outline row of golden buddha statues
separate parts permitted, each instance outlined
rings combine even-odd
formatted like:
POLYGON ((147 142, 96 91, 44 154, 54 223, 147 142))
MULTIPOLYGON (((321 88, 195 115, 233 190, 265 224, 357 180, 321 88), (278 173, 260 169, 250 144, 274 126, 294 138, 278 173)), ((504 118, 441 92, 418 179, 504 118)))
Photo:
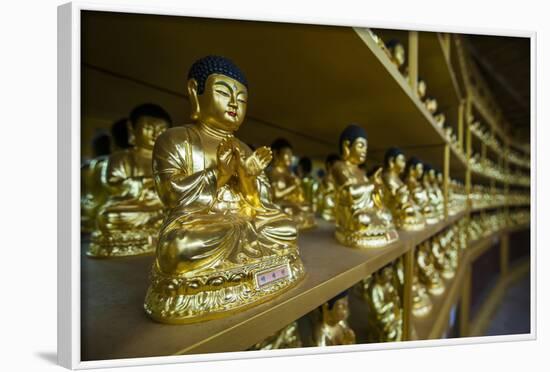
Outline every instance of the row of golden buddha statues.
MULTIPOLYGON (((516 184, 522 186, 528 186, 530 183, 530 178, 528 174, 519 170, 512 171, 488 158, 482 156, 475 151, 470 158, 470 164, 473 170, 486 175, 500 181, 516 184)), ((427 95, 427 83, 422 77, 418 77, 417 88, 416 94, 427 110, 433 117, 435 125, 442 130, 448 142, 454 149, 457 152, 465 156, 465 152, 451 126, 445 126, 445 122, 446 118, 444 113, 438 111, 438 104, 435 98, 427 95)), ((511 150, 505 151, 499 140, 489 131, 484 128, 480 121, 476 119, 473 115, 469 115, 467 119, 473 134, 478 137, 481 141, 498 153, 502 154, 517 164, 523 165, 528 167, 530 163, 529 158, 511 150)), ((384 52, 388 58, 408 83, 410 78, 406 61, 406 51, 404 46, 399 40, 395 39, 385 42, 376 34, 371 30, 369 30, 370 35, 376 43, 384 52)))
MULTIPOLYGON (((264 146, 253 149, 234 136, 247 114, 248 84, 244 75, 233 62, 223 57, 209 56, 196 61, 188 71, 187 88, 191 110, 191 124, 173 127, 169 115, 157 105, 148 104, 137 107, 122 125, 127 131, 127 147, 88 162, 83 169, 82 218, 83 231, 91 231, 88 256, 105 258, 154 253, 155 257, 144 303, 145 312, 155 321, 178 324, 210 320, 241 311, 269 300, 297 285, 307 275, 298 248, 298 230, 316 228, 315 213, 335 224, 335 239, 343 245, 355 248, 377 248, 389 245, 399 239, 398 230, 417 231, 444 219, 443 175, 414 157, 407 160, 401 150, 393 147, 386 152, 383 166, 375 168, 368 177, 363 168, 366 161, 368 145, 367 134, 363 127, 353 124, 344 129, 339 140, 339 154, 327 157, 325 176, 317 185, 309 173, 307 163, 302 164, 300 177, 291 171, 293 155, 292 145, 283 139, 278 139, 269 147, 264 146)), ((390 306, 388 301, 397 301, 398 287, 391 290, 388 281, 399 273, 392 264, 362 283, 362 292, 373 310, 371 323, 384 340, 401 338, 396 327, 401 322, 397 303, 390 306)), ((345 327, 347 295, 342 296, 322 306, 323 322, 315 332, 319 344, 332 344, 331 337, 347 343, 355 337, 345 327)), ((447 250, 439 238, 440 256, 418 253, 418 282, 428 286, 429 291, 438 291, 434 270, 454 268, 456 261, 447 264, 447 250)), ((451 216, 466 208, 465 188, 458 182, 450 182, 448 211, 451 216)), ((445 237, 446 246, 450 244, 460 234, 453 232, 455 238, 445 237)), ((293 335, 291 324, 284 334, 293 335)))
POLYGON ((495 152, 500 153, 504 153, 504 156, 511 162, 526 168, 530 168, 530 161, 529 156, 521 154, 521 153, 512 149, 506 149, 503 144, 488 127, 478 120, 472 117, 470 121, 470 132, 474 135, 484 144, 495 152))

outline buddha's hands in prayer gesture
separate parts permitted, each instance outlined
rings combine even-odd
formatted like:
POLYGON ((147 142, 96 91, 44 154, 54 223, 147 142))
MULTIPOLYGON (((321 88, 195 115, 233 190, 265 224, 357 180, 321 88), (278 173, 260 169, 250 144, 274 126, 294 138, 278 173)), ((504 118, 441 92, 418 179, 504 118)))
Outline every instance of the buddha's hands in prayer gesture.
POLYGON ((218 146, 217 151, 217 165, 219 173, 223 176, 232 176, 236 171, 236 164, 238 155, 238 151, 232 139, 223 139, 218 146))
POLYGON ((262 146, 254 151, 245 161, 243 165, 245 169, 247 175, 252 176, 257 176, 268 166, 272 159, 272 152, 270 148, 265 146, 262 146))

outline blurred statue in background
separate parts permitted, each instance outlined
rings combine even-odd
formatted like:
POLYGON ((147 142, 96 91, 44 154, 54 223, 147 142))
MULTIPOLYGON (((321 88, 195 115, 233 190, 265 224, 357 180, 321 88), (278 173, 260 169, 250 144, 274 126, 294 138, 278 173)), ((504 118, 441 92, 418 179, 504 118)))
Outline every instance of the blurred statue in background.
POLYGON ((301 157, 298 163, 297 172, 300 179, 306 202, 309 204, 313 212, 315 212, 317 207, 317 201, 319 185, 318 181, 313 177, 312 172, 312 162, 310 158, 306 157, 301 157))
POLYGON ((391 148, 385 153, 384 164, 384 169, 382 174, 382 178, 386 189, 385 196, 385 203, 391 211, 396 225, 405 230, 415 231, 425 228, 425 219, 414 202, 408 188, 403 182, 401 178, 406 166, 405 159, 403 152, 396 148, 391 148))
POLYGON ((384 267, 361 282, 361 293, 368 306, 367 314, 369 342, 383 342, 400 341, 402 338, 403 319, 401 301, 399 291, 400 284, 396 270, 392 264, 389 264, 384 267))
POLYGON ((273 152, 273 162, 269 174, 269 178, 271 182, 272 188, 273 201, 282 208, 282 210, 293 218, 299 229, 307 229, 315 226, 315 217, 312 206, 307 202, 300 179, 291 170, 293 156, 292 147, 289 142, 284 139, 280 138, 272 143, 271 148, 273 152))
POLYGON ((421 183, 421 179, 424 172, 423 164, 416 158, 412 156, 407 163, 404 178, 405 183, 416 205, 424 217, 427 224, 433 224, 439 222, 440 219, 429 199, 428 194, 421 183))
POLYGON ((332 172, 336 188, 335 197, 336 206, 335 211, 336 229, 335 234, 338 241, 344 245, 360 248, 367 248, 384 246, 397 240, 398 236, 393 223, 391 214, 383 202, 383 189, 380 178, 380 171, 373 176, 373 182, 369 181, 364 170, 358 167, 366 161, 368 144, 366 131, 360 126, 354 124, 347 126, 340 136, 340 150, 342 160, 336 161, 332 167, 332 172))
POLYGON ((270 350, 292 348, 297 348, 302 347, 302 342, 299 331, 298 323, 299 322, 295 321, 290 324, 264 340, 254 345, 247 350, 270 350))
POLYGON ((319 346, 344 345, 355 344, 356 340, 355 334, 347 322, 349 315, 348 292, 344 291, 321 306, 321 319, 314 325, 313 334, 313 341, 314 345, 319 346))
POLYGON ((94 157, 90 160, 81 165, 81 232, 86 233, 90 233, 94 229, 98 208, 105 203, 107 196, 106 188, 104 186, 105 173, 108 157, 111 151, 111 142, 109 136, 105 134, 101 134, 92 139, 92 145, 94 157))
POLYGON ((329 154, 325 161, 325 168, 326 172, 322 178, 319 188, 318 197, 318 205, 317 209, 322 218, 327 221, 334 221, 335 207, 335 185, 332 168, 336 161, 340 160, 340 157, 336 154, 329 154))
POLYGON ((444 202, 443 193, 437 182, 436 170, 429 165, 424 165, 424 171, 422 177, 422 184, 427 193, 431 204, 435 212, 439 219, 444 219, 444 202))
POLYGON ((151 283, 146 294, 144 307, 147 314, 155 320, 167 323, 189 323, 208 320, 244 310, 279 295, 295 285, 305 276, 304 268, 298 252, 296 223, 271 201, 271 186, 264 172, 272 159, 271 150, 264 146, 253 150, 234 136, 245 118, 248 98, 247 81, 240 69, 226 57, 208 56, 198 60, 191 66, 188 76, 187 89, 190 101, 192 124, 169 129, 158 138, 153 153, 153 172, 157 190, 168 212, 161 229, 151 276, 151 283))
POLYGON ((163 216, 163 206, 157 194, 153 180, 152 167, 152 151, 157 137, 167 129, 171 124, 170 116, 159 106, 154 104, 144 104, 135 108, 131 113, 128 126, 129 134, 129 141, 134 147, 116 152, 109 157, 105 173, 105 185, 109 191, 108 198, 98 211, 97 216, 96 227, 92 234, 88 255, 94 257, 126 256, 153 253, 156 240, 163 216))
POLYGON ((389 57, 392 62, 403 76, 408 79, 408 67, 405 62, 406 62, 406 51, 404 45, 398 40, 394 39, 386 42, 386 48, 389 53, 389 57))
POLYGON ((426 96, 427 92, 427 85, 425 81, 420 77, 417 84, 417 94, 420 99, 424 104, 426 108, 432 115, 436 123, 437 127, 443 128, 445 123, 446 118, 444 113, 436 112, 438 107, 436 98, 428 97, 426 96))
POLYGON ((439 295, 443 293, 445 289, 445 285, 435 265, 435 260, 431 250, 430 240, 427 240, 419 245, 416 249, 416 263, 418 267, 418 271, 420 282, 424 284, 427 288, 429 293, 435 295, 439 295))

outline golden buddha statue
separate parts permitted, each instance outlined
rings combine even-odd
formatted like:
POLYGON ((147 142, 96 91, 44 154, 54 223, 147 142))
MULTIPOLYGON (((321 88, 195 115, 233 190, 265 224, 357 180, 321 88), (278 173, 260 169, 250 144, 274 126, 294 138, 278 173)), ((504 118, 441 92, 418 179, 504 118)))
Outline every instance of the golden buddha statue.
POLYGON ((306 274, 298 252, 296 224, 271 201, 270 183, 264 172, 273 158, 269 147, 260 147, 252 152, 249 147, 234 136, 246 116, 248 92, 246 79, 237 66, 224 57, 209 56, 196 61, 189 70, 187 87, 191 108, 192 124, 170 129, 158 137, 153 153, 153 173, 158 194, 169 212, 160 231, 151 277, 151 283, 146 294, 144 307, 147 314, 155 320, 167 323, 189 323, 217 318, 246 309, 279 295, 297 284, 306 274))
POLYGON ((334 221, 335 205, 335 184, 332 169, 333 166, 336 161, 340 160, 339 156, 335 154, 329 154, 326 159, 325 164, 325 168, 326 172, 322 178, 319 186, 317 210, 322 218, 327 221, 334 221))
POLYGON ((260 342, 254 345, 247 350, 271 350, 291 348, 297 348, 302 347, 302 342, 298 326, 298 322, 294 321, 287 326, 277 332, 271 336, 260 342))
POLYGON ((433 224, 439 222, 440 218, 434 209, 433 205, 431 204, 427 193, 420 181, 424 171, 423 163, 415 157, 411 157, 407 163, 404 178, 405 183, 409 191, 412 196, 416 206, 417 206, 424 217, 427 224, 433 224))
POLYGON ((269 171, 269 178, 271 182, 272 195, 274 203, 279 205, 284 212, 291 216, 296 223, 299 229, 306 229, 314 227, 316 224, 312 206, 307 202, 300 179, 291 170, 292 159, 293 159, 292 147, 289 142, 284 139, 280 138, 272 143, 271 148, 273 152, 273 163, 269 171))
POLYGON ((310 158, 306 157, 301 157, 298 163, 297 171, 306 202, 309 204, 312 211, 316 212, 317 205, 317 201, 319 185, 318 181, 313 177, 312 172, 312 162, 310 158))
POLYGON ((427 193, 431 204, 435 213, 440 219, 444 219, 444 202, 443 193, 437 182, 437 176, 436 170, 426 163, 424 166, 424 172, 422 176, 422 184, 427 193))
POLYGON ((313 341, 314 345, 319 346, 346 345, 355 344, 356 340, 355 332, 350 327, 347 320, 349 316, 348 292, 344 291, 326 303, 321 306, 321 319, 314 324, 313 335, 313 341))
POLYGON ((95 137, 92 142, 94 157, 90 160, 83 163, 81 167, 81 233, 90 233, 94 228, 98 209, 105 201, 107 197, 106 189, 104 186, 105 171, 110 150, 111 145, 109 135, 102 134, 95 137))
POLYGON ((340 137, 340 149, 342 160, 336 161, 332 167, 332 172, 336 188, 335 201, 336 239, 343 245, 360 248, 367 248, 384 246, 397 240, 398 234, 394 226, 391 214, 383 203, 383 187, 380 180, 380 171, 375 174, 373 182, 369 181, 364 171, 359 166, 366 161, 368 144, 366 131, 358 125, 349 125, 342 133, 340 137))
POLYGON ((414 316, 420 317, 424 316, 430 313, 432 306, 432 302, 427 290, 426 286, 420 281, 419 276, 419 269, 418 265, 414 265, 413 268, 412 295, 412 312, 414 316))
POLYGON ((429 293, 436 296, 442 294, 445 289, 445 285, 435 265, 434 258, 431 249, 430 242, 429 240, 420 244, 415 251, 416 263, 418 267, 418 276, 420 280, 427 288, 429 293))
POLYGON ((382 179, 386 189, 385 196, 385 204, 391 210, 396 226, 405 230, 413 231, 422 230, 425 226, 425 220, 423 216, 420 212, 418 206, 416 206, 408 189, 400 177, 403 173, 406 165, 404 155, 402 151, 396 148, 391 148, 385 153, 384 164, 384 168, 382 174, 382 179))
POLYGON ((403 317, 400 297, 399 292, 399 280, 392 264, 389 264, 361 282, 362 288, 362 295, 368 306, 367 318, 368 330, 368 337, 370 342, 385 342, 400 341, 402 338, 403 317))
POLYGON ((434 263, 436 268, 444 279, 451 279, 454 277, 455 273, 448 256, 446 252, 449 249, 448 240, 445 234, 441 233, 434 237, 431 241, 431 248, 432 254, 434 258, 434 263))
POLYGON ((152 151, 156 139, 172 123, 169 115, 159 106, 152 104, 144 104, 135 108, 131 113, 129 121, 130 142, 136 145, 132 148, 115 152, 109 157, 105 172, 105 186, 109 191, 107 199, 97 212, 96 226, 91 236, 91 241, 87 254, 92 257, 106 257, 138 255, 152 253, 163 217, 163 206, 155 190, 152 171, 152 151))
MULTIPOLYGON (((413 270, 412 295, 412 312, 415 316, 420 317, 429 313, 432 307, 432 303, 425 286, 419 281, 418 274, 418 269, 417 265, 414 265, 413 270)), ((399 288, 399 295, 401 299, 404 295, 404 264, 403 262, 404 256, 399 256, 401 257, 394 261, 394 266, 395 274, 398 280, 399 288)))
POLYGON ((395 65, 398 70, 404 77, 408 79, 408 69, 406 65, 406 53, 405 48, 399 40, 394 39, 387 42, 386 45, 387 53, 390 58, 391 62, 395 65))

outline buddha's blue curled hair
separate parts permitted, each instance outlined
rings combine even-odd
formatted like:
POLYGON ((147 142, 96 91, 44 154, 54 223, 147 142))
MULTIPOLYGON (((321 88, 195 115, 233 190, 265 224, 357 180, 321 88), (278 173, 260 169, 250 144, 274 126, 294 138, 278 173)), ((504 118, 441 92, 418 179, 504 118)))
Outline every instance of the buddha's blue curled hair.
POLYGON ((215 56, 212 55, 201 58, 194 62, 189 71, 187 79, 195 79, 198 85, 197 94, 201 95, 204 91, 206 82, 209 76, 213 74, 221 74, 236 80, 248 88, 248 83, 245 76, 239 68, 229 59, 221 56, 215 56))
POLYGON ((416 157, 412 156, 407 162, 406 168, 415 167, 419 164, 422 164, 422 161, 416 157))
POLYGON ((399 155, 404 155, 403 151, 400 149, 396 147, 390 147, 386 152, 384 158, 384 163, 386 166, 390 164, 389 163, 390 159, 394 159, 399 155))
POLYGON ((367 139, 367 134, 366 130, 362 127, 356 124, 349 124, 340 135, 339 146, 340 154, 344 153, 343 152, 343 142, 347 140, 349 141, 350 145, 358 138, 363 138, 367 139))

